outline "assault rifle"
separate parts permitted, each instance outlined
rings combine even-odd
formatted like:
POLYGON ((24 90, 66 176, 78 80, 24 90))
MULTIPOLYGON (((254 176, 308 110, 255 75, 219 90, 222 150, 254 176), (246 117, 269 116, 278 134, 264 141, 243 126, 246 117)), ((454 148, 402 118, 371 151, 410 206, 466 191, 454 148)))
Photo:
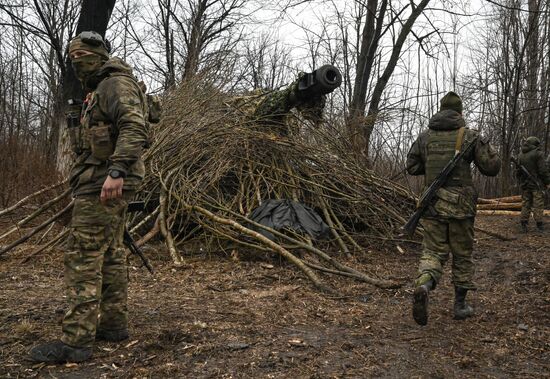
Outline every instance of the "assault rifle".
POLYGON ((410 236, 414 233, 420 220, 423 215, 433 203, 435 203, 437 191, 445 184, 449 176, 453 170, 461 160, 465 156, 471 151, 477 142, 477 138, 466 145, 464 149, 456 154, 447 164, 425 191, 421 197, 414 213, 403 227, 403 231, 410 236))
POLYGON ((522 174, 536 185, 538 190, 541 191, 545 192, 545 188, 542 187, 540 182, 526 169, 526 167, 521 164, 515 157, 511 156, 510 158, 511 160, 519 169, 522 174))
MULTIPOLYGON (((126 247, 134 254, 140 257, 143 264, 151 274, 155 274, 152 267, 140 248, 136 244, 125 225, 123 240, 126 247)), ((145 207, 143 201, 136 201, 128 203, 128 212, 130 213, 139 211, 143 211, 145 207)))

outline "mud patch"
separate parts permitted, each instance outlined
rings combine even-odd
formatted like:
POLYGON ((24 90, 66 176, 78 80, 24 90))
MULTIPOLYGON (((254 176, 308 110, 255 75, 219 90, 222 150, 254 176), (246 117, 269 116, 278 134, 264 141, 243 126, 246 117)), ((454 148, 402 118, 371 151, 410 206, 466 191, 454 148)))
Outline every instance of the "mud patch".
MULTIPOLYGON (((421 328, 411 319, 412 281, 416 272, 418 245, 402 246, 404 254, 395 249, 365 252, 343 259, 348 264, 384 277, 402 278, 408 284, 397 290, 381 290, 345 278, 323 277, 331 284, 341 290, 342 296, 335 298, 320 294, 292 267, 269 255, 240 254, 238 260, 224 255, 186 256, 184 269, 173 270, 160 249, 151 256, 157 272, 153 278, 143 269, 130 269, 130 339, 119 343, 97 342, 92 360, 81 364, 52 366, 36 365, 27 360, 27 351, 38 342, 59 338, 60 322, 64 312, 61 251, 55 251, 24 264, 19 263, 32 249, 22 248, 0 260, 0 377, 113 378, 181 377, 198 378, 321 378, 408 377, 431 378, 474 377, 484 378, 503 377, 533 378, 550 376, 550 255, 548 249, 550 233, 519 235, 517 240, 505 242, 478 233, 475 254, 477 266, 476 279, 479 290, 468 295, 477 312, 472 320, 456 321, 452 319, 453 292, 448 264, 442 284, 430 296, 430 318, 427 326, 421 328)), ((486 216, 478 220, 481 227, 506 234, 516 229, 517 219, 486 216)))

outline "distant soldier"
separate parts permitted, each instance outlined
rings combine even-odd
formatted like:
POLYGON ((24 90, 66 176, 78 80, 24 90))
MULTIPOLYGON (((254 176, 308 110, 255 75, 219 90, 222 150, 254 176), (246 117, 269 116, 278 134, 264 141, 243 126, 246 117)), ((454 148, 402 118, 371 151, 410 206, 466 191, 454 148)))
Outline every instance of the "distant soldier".
POLYGON ((31 358, 40 362, 80 362, 91 357, 94 340, 120 341, 128 338, 127 295, 127 277, 126 256, 123 245, 123 234, 128 200, 132 198, 145 173, 144 164, 141 159, 142 149, 148 137, 146 119, 147 105, 145 96, 129 66, 118 58, 110 58, 107 44, 98 33, 90 31, 82 33, 70 42, 69 53, 76 75, 89 93, 83 106, 79 131, 73 135, 73 147, 78 158, 69 176, 75 200, 66 252, 64 257, 65 279, 69 309, 62 322, 62 339, 36 346, 30 352, 31 358))
POLYGON ((520 224, 523 232, 527 232, 531 211, 532 213, 538 230, 542 231, 544 227, 543 224, 543 215, 545 196, 545 187, 550 185, 550 174, 542 152, 540 149, 540 140, 536 137, 532 136, 525 139, 522 145, 521 152, 518 157, 519 164, 516 170, 516 174, 522 191, 522 208, 520 224), (525 168, 529 174, 522 171, 521 166, 525 168))
POLYGON ((410 175, 425 175, 425 187, 432 183, 448 162, 465 146, 476 139, 475 147, 458 165, 443 186, 437 193, 437 200, 432 208, 424 215, 421 223, 424 229, 422 255, 420 261, 418 276, 415 282, 413 317, 418 324, 426 326, 428 319, 428 293, 435 288, 441 277, 443 267, 451 251, 453 256, 452 272, 455 289, 454 319, 464 319, 473 315, 473 308, 465 302, 467 291, 476 289, 473 282, 474 266, 472 258, 474 230, 474 219, 476 212, 477 192, 473 185, 471 170, 471 162, 475 163, 481 173, 490 176, 495 176, 499 172, 501 163, 496 152, 487 139, 483 137, 476 131, 466 128, 462 113, 463 108, 461 99, 455 92, 449 92, 441 100, 440 111, 431 118, 428 125, 429 129, 421 133, 410 149, 407 159, 407 170, 410 175))

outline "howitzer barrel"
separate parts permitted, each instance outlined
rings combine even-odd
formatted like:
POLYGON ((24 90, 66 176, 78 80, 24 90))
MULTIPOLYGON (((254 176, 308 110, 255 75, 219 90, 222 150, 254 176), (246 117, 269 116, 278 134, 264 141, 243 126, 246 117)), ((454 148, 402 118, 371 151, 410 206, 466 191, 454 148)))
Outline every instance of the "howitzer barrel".
POLYGON ((332 65, 324 65, 310 73, 307 73, 300 78, 298 82, 298 91, 300 92, 300 96, 304 96, 313 97, 327 94, 332 92, 342 84, 342 76, 338 68, 332 65))

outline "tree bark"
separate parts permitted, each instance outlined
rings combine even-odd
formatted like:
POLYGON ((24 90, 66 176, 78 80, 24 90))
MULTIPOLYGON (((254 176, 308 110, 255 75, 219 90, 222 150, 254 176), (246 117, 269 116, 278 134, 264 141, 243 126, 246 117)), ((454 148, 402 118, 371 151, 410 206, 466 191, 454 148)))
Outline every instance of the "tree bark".
MULTIPOLYGON (((104 37, 107 29, 108 23, 115 5, 115 0, 83 0, 81 11, 76 31, 76 36, 83 31, 91 30, 95 31, 104 37)), ((65 63, 65 71, 62 84, 63 90, 63 100, 66 107, 70 99, 77 102, 82 102, 85 96, 85 94, 81 84, 74 74, 69 56, 67 56, 65 63)), ((62 126, 59 137, 57 160, 57 168, 62 174, 66 175, 72 164, 73 155, 71 152, 71 148, 68 135, 66 119, 62 114, 57 122, 62 126)))
MULTIPOLYGON (((363 159, 368 158, 368 148, 373 128, 376 121, 383 92, 396 66, 406 39, 410 33, 415 22, 430 1, 423 0, 416 6, 411 2, 413 8, 411 14, 401 29, 393 47, 391 56, 382 74, 378 79, 373 91, 369 108, 365 118, 367 95, 372 70, 378 49, 378 43, 383 33, 383 24, 388 5, 388 0, 382 0, 378 9, 378 0, 368 0, 366 5, 367 11, 365 24, 362 34, 360 51, 357 62, 356 75, 347 123, 354 149, 363 159)), ((404 8, 399 14, 403 12, 404 8)))
POLYGON ((369 122, 365 123, 362 131, 364 135, 366 153, 368 157, 368 147, 370 139, 379 110, 380 103, 383 93, 400 57, 403 46, 406 39, 410 33, 415 22, 422 13, 428 4, 430 0, 422 0, 412 11, 410 16, 403 26, 394 45, 390 59, 383 73, 377 82, 373 92, 367 116, 369 116, 369 122))

